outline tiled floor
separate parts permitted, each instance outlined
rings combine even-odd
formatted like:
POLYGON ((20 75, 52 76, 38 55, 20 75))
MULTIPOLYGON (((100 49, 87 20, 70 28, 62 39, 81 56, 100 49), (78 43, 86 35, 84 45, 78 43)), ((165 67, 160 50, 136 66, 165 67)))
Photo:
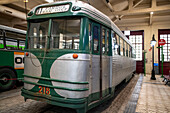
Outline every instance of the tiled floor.
POLYGON ((152 75, 147 75, 143 77, 143 81, 141 90, 139 95, 138 104, 137 102, 136 112, 143 113, 170 113, 170 85, 165 85, 165 82, 162 82, 163 78, 160 78, 160 75, 156 75, 156 80, 150 80, 151 76, 152 75))

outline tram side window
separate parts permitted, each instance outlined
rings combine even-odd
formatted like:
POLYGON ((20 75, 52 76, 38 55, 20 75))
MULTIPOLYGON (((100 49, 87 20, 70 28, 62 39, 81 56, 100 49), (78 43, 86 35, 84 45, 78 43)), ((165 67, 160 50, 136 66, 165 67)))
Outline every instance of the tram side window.
POLYGON ((50 40, 50 48, 53 49, 51 48, 64 49, 79 49, 80 35, 80 22, 81 24, 80 18, 65 18, 61 19, 53 19, 52 24, 52 35, 51 33, 52 38, 50 40))
POLYGON ((91 22, 89 25, 89 50, 91 50, 91 42, 92 44, 91 39, 92 39, 91 36, 91 22))
POLYGON ((106 30, 104 28, 102 31, 102 52, 104 55, 105 51, 105 46, 106 48, 105 40, 105 36, 106 30))
POLYGON ((126 43, 127 42, 123 41, 123 56, 126 56, 126 43))
POLYGON ((18 47, 18 41, 14 39, 6 38, 6 48, 10 50, 17 50, 18 49, 17 45, 18 47))
POLYGON ((127 42, 126 47, 126 56, 129 57, 129 44, 127 42))
POLYGON ((133 47, 132 50, 132 58, 136 58, 136 51, 133 47))
POLYGON ((107 31, 107 37, 106 35, 107 41, 106 39, 107 48, 106 46, 107 54, 109 53, 109 31, 107 31))
POLYGON ((37 22, 32 22, 30 23, 29 32, 29 36, 28 34, 29 40, 29 48, 31 49, 35 48, 39 48, 41 49, 45 48, 47 40, 48 28, 48 26, 49 22, 47 21, 39 22, 35 21, 37 22))
POLYGON ((123 55, 123 40, 120 36, 120 55, 124 56, 123 55))
POLYGON ((118 48, 118 53, 120 56, 120 38, 116 33, 115 37, 116 36, 118 48))
POLYGON ((132 59, 132 48, 133 47, 129 46, 129 55, 132 59))
POLYGON ((4 48, 3 35, 3 33, 0 29, 0 48, 4 48))
POLYGON ((25 41, 21 41, 20 39, 19 44, 19 48, 20 50, 24 50, 25 46, 25 41))
POLYGON ((99 51, 99 31, 98 33, 99 29, 98 26, 94 26, 93 29, 93 42, 94 44, 93 49, 94 53, 98 53, 99 51))
POLYGON ((112 40, 112 47, 113 53, 114 55, 118 55, 118 46, 117 41, 116 32, 115 34, 112 30, 111 36, 112 40))

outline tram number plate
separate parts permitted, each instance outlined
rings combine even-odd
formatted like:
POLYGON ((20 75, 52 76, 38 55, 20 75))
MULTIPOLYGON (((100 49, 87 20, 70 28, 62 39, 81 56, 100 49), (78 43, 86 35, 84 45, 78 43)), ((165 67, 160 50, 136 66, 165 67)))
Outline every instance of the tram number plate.
POLYGON ((39 86, 39 93, 41 94, 45 94, 50 95, 50 88, 46 87, 39 86))

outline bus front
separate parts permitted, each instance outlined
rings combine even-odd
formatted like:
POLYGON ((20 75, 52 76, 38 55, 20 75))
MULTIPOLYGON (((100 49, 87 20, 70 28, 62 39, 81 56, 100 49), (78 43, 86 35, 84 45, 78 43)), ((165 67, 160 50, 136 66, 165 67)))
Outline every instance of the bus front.
POLYGON ((88 85, 89 65, 89 61, 90 57, 87 50, 89 46, 88 43, 88 37, 85 35, 88 33, 87 26, 87 20, 85 17, 77 16, 73 16, 72 8, 72 4, 68 2, 63 3, 65 4, 57 4, 40 6, 35 8, 35 11, 30 12, 29 15, 31 15, 28 19, 28 30, 27 34, 25 59, 24 72, 24 87, 22 90, 22 95, 26 99, 30 99, 46 101, 48 103, 60 106, 68 107, 77 109, 81 108, 85 106, 86 98, 88 95, 88 85))

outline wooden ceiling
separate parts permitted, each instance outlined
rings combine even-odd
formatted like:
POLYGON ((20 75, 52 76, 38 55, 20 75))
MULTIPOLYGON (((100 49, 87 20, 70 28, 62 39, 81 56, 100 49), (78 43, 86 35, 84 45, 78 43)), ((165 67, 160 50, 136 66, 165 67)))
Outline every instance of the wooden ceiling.
MULTIPOLYGON (((81 1, 87 2, 90 4, 111 18, 111 19, 116 25, 121 26, 127 27, 128 26, 138 26, 147 25, 149 26, 155 24, 165 24, 170 23, 170 0, 78 0, 81 1), (150 13, 153 12, 153 14, 150 13)), ((27 25, 26 24, 25 17, 26 19, 25 10, 25 5, 24 0, 0 0, 0 24, 22 29, 26 30, 27 25)), ((45 0, 28 0, 27 7, 27 12, 34 7, 40 4, 47 3, 45 0)), ((60 0, 53 0, 56 1, 62 1, 60 0)))

